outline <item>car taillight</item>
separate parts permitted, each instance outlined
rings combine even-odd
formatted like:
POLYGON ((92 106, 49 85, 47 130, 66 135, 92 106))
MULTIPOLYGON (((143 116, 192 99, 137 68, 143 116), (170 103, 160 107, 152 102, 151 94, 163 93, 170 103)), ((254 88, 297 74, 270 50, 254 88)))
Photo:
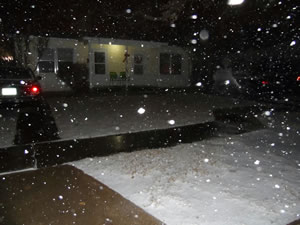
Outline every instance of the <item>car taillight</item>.
POLYGON ((30 85, 26 87, 26 92, 25 90, 26 95, 28 95, 35 96, 40 94, 40 90, 41 91, 39 86, 37 85, 30 85))
POLYGON ((300 81, 300 76, 298 76, 297 79, 297 81, 300 81))
POLYGON ((31 94, 36 95, 40 93, 40 88, 37 86, 32 86, 30 90, 31 92, 31 94))

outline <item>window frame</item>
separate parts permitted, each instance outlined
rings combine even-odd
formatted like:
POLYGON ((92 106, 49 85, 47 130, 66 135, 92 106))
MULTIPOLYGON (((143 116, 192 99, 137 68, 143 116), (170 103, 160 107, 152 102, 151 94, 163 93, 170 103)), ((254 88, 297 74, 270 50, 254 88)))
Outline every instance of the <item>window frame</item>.
POLYGON ((107 53, 105 51, 97 50, 98 51, 94 51, 93 54, 93 60, 94 58, 93 63, 94 75, 97 76, 101 76, 106 75, 108 70, 107 65, 107 53), (104 54, 104 62, 96 62, 96 53, 100 53, 104 54), (104 73, 96 73, 96 65, 104 65, 104 73))
POLYGON ((43 50, 41 52, 41 56, 38 57, 37 65, 37 69, 38 73, 56 73, 56 69, 55 56, 55 49, 53 48, 43 48, 43 50), (48 62, 53 64, 53 68, 52 69, 54 70, 48 71, 41 71, 40 62, 48 62), (51 50, 52 54, 51 59, 43 59, 43 55, 46 49, 51 50))
POLYGON ((160 52, 159 59, 159 69, 160 75, 170 75, 174 76, 178 75, 182 75, 182 64, 183 60, 182 59, 182 55, 181 53, 171 52, 160 52), (167 63, 169 70, 168 68, 168 73, 162 73, 162 55, 168 55, 168 63, 167 63), (179 56, 180 58, 180 67, 179 69, 180 73, 177 73, 173 72, 176 67, 173 61, 174 61, 176 56, 179 56))
POLYGON ((143 76, 144 74, 145 62, 144 64, 145 60, 144 54, 138 53, 134 53, 133 58, 133 74, 139 76, 143 76), (136 73, 136 66, 140 66, 142 69, 142 73, 136 73), (140 56, 141 58, 141 63, 136 63, 136 55, 137 57, 140 56))

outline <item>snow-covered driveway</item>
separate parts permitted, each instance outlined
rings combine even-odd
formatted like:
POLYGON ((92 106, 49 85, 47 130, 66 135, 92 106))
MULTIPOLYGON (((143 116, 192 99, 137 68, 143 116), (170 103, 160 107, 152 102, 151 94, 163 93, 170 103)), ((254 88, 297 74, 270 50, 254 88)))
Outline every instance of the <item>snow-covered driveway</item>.
POLYGON ((283 225, 300 218, 300 154, 299 147, 300 143, 299 132, 300 124, 299 113, 268 111, 259 118, 270 128, 235 136, 225 136, 190 144, 182 144, 174 147, 140 151, 131 153, 122 153, 106 157, 89 158, 71 163, 109 186, 168 225, 239 225, 243 224, 248 225, 283 225))

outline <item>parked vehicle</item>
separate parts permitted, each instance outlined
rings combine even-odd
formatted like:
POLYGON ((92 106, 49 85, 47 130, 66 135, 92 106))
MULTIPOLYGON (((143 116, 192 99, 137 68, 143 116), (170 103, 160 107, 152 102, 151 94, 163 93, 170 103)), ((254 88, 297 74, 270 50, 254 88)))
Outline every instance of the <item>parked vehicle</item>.
POLYGON ((35 101, 40 100, 41 96, 41 89, 40 85, 38 81, 41 77, 36 77, 33 72, 29 69, 22 68, 18 67, 0 67, 0 105, 7 103, 22 103, 35 101))

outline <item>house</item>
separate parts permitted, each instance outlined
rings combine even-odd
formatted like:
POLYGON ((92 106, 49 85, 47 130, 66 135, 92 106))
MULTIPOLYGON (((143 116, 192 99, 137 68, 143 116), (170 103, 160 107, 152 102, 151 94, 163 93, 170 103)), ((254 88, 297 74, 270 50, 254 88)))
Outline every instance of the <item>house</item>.
POLYGON ((36 73, 42 77, 41 84, 44 91, 66 91, 71 89, 70 83, 75 81, 71 79, 71 75, 59 73, 75 64, 85 65, 87 69, 85 74, 80 75, 85 78, 90 88, 117 86, 141 86, 164 87, 184 87, 188 86, 191 72, 191 60, 188 53, 182 48, 174 46, 170 46, 166 43, 159 42, 141 41, 86 37, 79 39, 53 38, 55 37, 45 38, 31 36, 28 46, 26 64, 32 68, 36 73))

